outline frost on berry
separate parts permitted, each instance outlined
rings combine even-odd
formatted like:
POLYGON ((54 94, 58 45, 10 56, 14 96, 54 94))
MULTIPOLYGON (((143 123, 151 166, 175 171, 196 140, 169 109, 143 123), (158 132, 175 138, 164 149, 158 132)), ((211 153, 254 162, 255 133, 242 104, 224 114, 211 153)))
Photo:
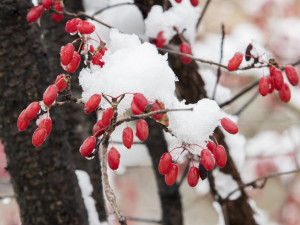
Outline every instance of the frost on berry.
POLYGON ((53 4, 54 2, 54 0, 42 0, 42 4, 44 7, 44 8, 48 10, 53 4))
POLYGON ((113 118, 114 114, 113 110, 110 106, 110 108, 108 108, 103 112, 102 117, 102 121, 104 126, 108 126, 110 124, 110 120, 113 118))
POLYGON ((228 118, 224 118, 222 119, 221 120, 221 124, 224 129, 229 133, 231 134, 235 134, 238 133, 238 127, 233 121, 228 118))
POLYGON ((261 77, 259 81, 259 92, 262 96, 266 96, 269 92, 269 82, 267 78, 265 77, 261 77))
POLYGON ((209 150, 205 149, 204 148, 201 152, 201 161, 200 161, 202 165, 203 165, 206 170, 213 170, 214 168, 214 163, 215 165, 214 160, 212 154, 209 150))
POLYGON ((89 156, 93 151, 95 147, 96 142, 96 138, 93 136, 91 136, 87 138, 83 143, 80 148, 80 152, 82 156, 86 157, 90 157, 89 156))
POLYGON ((82 34, 90 34, 94 32, 95 30, 95 26, 91 23, 87 21, 84 21, 80 22, 77 26, 78 33, 79 32, 82 34))
MULTIPOLYGON (((153 103, 152 106, 152 112, 155 111, 162 110, 162 109, 159 103, 157 101, 153 103)), ((163 116, 163 114, 158 114, 151 116, 156 120, 161 120, 163 116)))
POLYGON ((201 180, 205 180, 207 178, 208 174, 208 172, 200 162, 199 167, 199 173, 201 180))
POLYGON ((106 128, 103 124, 102 120, 99 120, 98 123, 97 121, 93 127, 93 131, 92 129, 93 136, 98 137, 99 137, 105 132, 105 128, 106 128))
POLYGON ((188 172, 188 182, 189 186, 194 187, 198 184, 199 178, 199 171, 197 167, 194 166, 190 168, 188 172))
POLYGON ((97 109, 101 101, 101 95, 97 94, 93 94, 95 95, 92 95, 86 103, 84 107, 84 111, 87 115, 88 114, 97 109))
POLYGON ((63 74, 59 74, 61 75, 58 75, 56 79, 55 84, 57 87, 59 92, 60 92, 64 91, 67 85, 67 82, 65 78, 63 77, 67 75, 63 74))
POLYGON ((155 42, 156 47, 158 48, 162 48, 164 47, 166 43, 166 39, 164 38, 163 31, 160 31, 157 35, 155 42))
POLYGON ((43 143, 47 136, 47 133, 46 129, 42 128, 37 128, 34 133, 32 137, 32 143, 35 147, 39 147, 43 143))
POLYGON ((71 61, 73 57, 73 54, 75 49, 72 43, 68 43, 68 44, 62 47, 61 46, 60 54, 61 64, 64 65, 68 65, 71 61))
POLYGON ((276 90, 280 90, 283 86, 284 81, 282 73, 280 69, 276 68, 272 70, 271 75, 273 77, 274 83, 274 87, 276 90))
POLYGON ((144 113, 146 106, 150 104, 149 103, 145 96, 143 94, 139 93, 135 93, 132 102, 133 100, 133 104, 137 107, 137 111, 143 113, 144 113))
POLYGON ((289 87, 287 83, 284 83, 282 88, 279 91, 279 96, 281 100, 285 102, 289 102, 289 101, 291 97, 291 92, 289 87))
MULTIPOLYGON (((63 15, 61 14, 52 13, 51 16, 51 18, 54 20, 52 21, 59 22, 63 19, 63 15)), ((62 10, 61 6, 60 1, 56 1, 54 4, 54 7, 56 11, 61 12, 62 12, 62 10)))
MULTIPOLYGON (((192 55, 191 49, 189 44, 185 42, 183 42, 182 44, 181 42, 180 48, 180 52, 186 54, 192 55)), ((193 59, 184 56, 180 56, 181 60, 184 64, 189 64, 192 60, 193 59)))
POLYGON ((206 146, 208 149, 209 150, 210 150, 213 155, 214 153, 214 151, 216 146, 214 142, 210 141, 209 141, 206 146))
POLYGON ((17 125, 19 131, 23 131, 24 130, 28 127, 30 120, 27 119, 25 115, 25 108, 20 114, 18 118, 17 125))
POLYGON ((214 155, 215 157, 215 161, 218 166, 222 168, 223 167, 226 165, 227 158, 225 149, 224 148, 222 145, 217 145, 215 149, 215 153, 214 155))
POLYGON ((243 58, 243 54, 239 52, 237 52, 230 60, 228 64, 228 70, 231 71, 237 70, 242 62, 243 58))
POLYGON ((269 76, 268 78, 267 76, 269 87, 269 93, 272 93, 274 90, 274 81, 273 77, 269 76))
POLYGON ((48 137, 52 129, 52 122, 51 118, 47 117, 49 118, 46 118, 40 121, 38 125, 39 128, 43 128, 47 131, 47 135, 48 137))
POLYGON ((176 182, 178 174, 178 166, 176 164, 173 163, 170 165, 170 169, 168 173, 166 174, 165 175, 165 183, 168 185, 172 185, 176 182))
POLYGON ((117 149, 113 147, 109 150, 108 155, 108 163, 109 167, 113 170, 117 170, 119 166, 120 160, 120 155, 117 149))
POLYGON ((285 72, 287 77, 290 84, 294 86, 298 85, 299 81, 299 77, 294 67, 290 65, 287 65, 285 68, 285 72))
POLYGON ((172 168, 171 163, 172 165, 172 157, 170 153, 165 153, 161 156, 158 168, 159 173, 163 175, 167 174, 170 170, 172 168))
POLYGON ((124 146, 128 149, 130 149, 133 143, 133 131, 130 127, 126 127, 123 131, 122 135, 122 139, 124 146))
POLYGON ((73 18, 75 19, 68 20, 66 23, 65 29, 66 31, 67 32, 71 34, 72 34, 78 31, 77 29, 77 25, 82 22, 82 20, 78 18, 73 18))
POLYGON ((50 85, 46 90, 43 95, 43 101, 45 105, 50 106, 55 100, 58 94, 58 89, 56 85, 50 85))
POLYGON ((198 6, 199 2, 199 0, 190 0, 191 5, 195 7, 198 6))
POLYGON ((39 18, 40 18, 44 10, 44 6, 43 5, 40 5, 36 6, 30 9, 28 13, 27 12, 27 16, 26 18, 28 22, 34 22, 39 18))
POLYGON ((70 73, 74 73, 77 69, 80 63, 81 59, 81 58, 78 52, 74 51, 72 58, 69 64, 65 67, 63 67, 66 71, 70 73))
POLYGON ((25 118, 26 116, 27 120, 31 120, 39 113, 40 109, 40 107, 39 102, 32 102, 25 110, 25 118))
POLYGON ((147 139, 148 135, 148 125, 146 121, 142 119, 140 119, 137 121, 136 128, 136 136, 140 139, 138 140, 145 141, 147 139))

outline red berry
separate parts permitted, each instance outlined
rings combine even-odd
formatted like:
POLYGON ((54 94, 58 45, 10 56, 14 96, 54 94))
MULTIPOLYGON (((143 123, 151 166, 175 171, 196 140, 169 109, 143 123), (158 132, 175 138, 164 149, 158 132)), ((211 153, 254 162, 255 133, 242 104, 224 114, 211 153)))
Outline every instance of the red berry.
POLYGON ((155 42, 156 47, 159 48, 163 48, 166 43, 166 40, 163 35, 163 31, 160 31, 157 35, 155 42))
POLYGON ((203 180, 207 178, 208 174, 208 172, 200 162, 199 167, 199 174, 201 179, 203 180))
POLYGON ((102 121, 104 126, 108 126, 110 124, 110 120, 113 118, 114 114, 113 110, 110 106, 110 108, 107 108, 103 113, 102 117, 102 121))
POLYGON ((191 5, 195 7, 199 4, 199 1, 197 0, 190 0, 191 5))
POLYGON ((61 75, 58 75, 56 79, 55 84, 57 87, 59 92, 63 91, 63 89, 64 91, 67 85, 67 82, 65 78, 63 77, 67 75, 63 74, 59 74, 61 75))
POLYGON ((274 81, 274 87, 276 90, 280 90, 283 86, 284 81, 282 73, 280 69, 276 68, 272 70, 271 76, 273 77, 274 81))
POLYGON ((133 143, 133 131, 130 127, 126 127, 123 131, 122 136, 123 143, 126 148, 130 149, 133 143))
POLYGON ((203 149, 201 152, 201 163, 207 171, 208 170, 213 170, 214 168, 214 160, 210 151, 206 149, 203 149))
POLYGON ((188 183, 191 187, 195 187, 198 183, 199 179, 199 172, 198 168, 193 166, 193 167, 190 168, 188 172, 188 183))
POLYGON ((94 32, 95 30, 95 26, 91 23, 87 21, 83 21, 77 25, 77 30, 82 34, 90 34, 94 32))
POLYGON ((177 165, 172 163, 170 166, 171 167, 169 171, 165 176, 165 181, 167 185, 172 185, 176 182, 178 174, 178 167, 177 165))
POLYGON ((94 53, 95 50, 93 45, 90 45, 89 47, 89 51, 90 53, 94 53))
POLYGON ((166 174, 171 170, 172 166, 171 167, 172 161, 172 157, 170 153, 164 153, 161 158, 159 163, 158 170, 160 174, 164 175, 166 174))
POLYGON ((113 170, 117 170, 119 166, 120 160, 120 155, 117 149, 113 147, 109 150, 108 155, 108 161, 109 167, 113 170))
POLYGON ((100 51, 100 54, 103 56, 105 53, 107 49, 105 46, 103 46, 100 51))
MULTIPOLYGON (((160 104, 156 101, 156 102, 152 104, 152 111, 156 111, 161 110, 160 104)), ((161 120, 163 116, 163 114, 158 114, 151 116, 156 120, 161 120)))
POLYGON ((44 128, 47 132, 47 136, 49 135, 52 129, 52 121, 50 117, 48 118, 46 118, 41 121, 38 125, 39 128, 44 128))
POLYGON ((77 25, 82 22, 82 20, 78 18, 73 18, 75 19, 68 20, 65 27, 66 32, 70 33, 74 33, 77 32, 77 25))
POLYGON ((237 70, 240 65, 242 62, 243 58, 243 54, 239 52, 235 53, 235 54, 229 62, 228 65, 228 70, 231 71, 237 70))
POLYGON ((136 128, 136 136, 140 139, 138 140, 145 141, 147 139, 148 135, 148 125, 146 121, 142 119, 140 119, 137 121, 136 128))
POLYGON ((269 82, 267 78, 265 77, 261 77, 259 81, 259 92, 262 96, 266 96, 269 92, 269 82))
POLYGON ((28 127, 30 120, 28 120, 25 116, 25 108, 20 114, 18 118, 17 125, 17 126, 19 130, 19 131, 23 131, 24 130, 28 127))
POLYGON ((104 65, 102 61, 101 62, 102 56, 100 52, 96 53, 92 58, 92 63, 95 65, 100 65, 102 67, 104 65))
POLYGON ((238 127, 233 121, 228 118, 224 118, 221 120, 221 124, 224 129, 229 133, 231 134, 235 134, 238 133, 238 127))
POLYGON ((42 4, 46 10, 47 9, 48 9, 53 5, 54 1, 55 0, 42 0, 42 4))
POLYGON ((135 93, 133 99, 134 104, 138 107, 139 111, 143 111, 141 112, 144 113, 145 108, 148 104, 149 106, 149 103, 145 96, 143 94, 139 93, 135 93))
MULTIPOLYGON (((61 14, 52 13, 51 16, 51 18, 54 20, 52 21, 59 22, 63 19, 63 15, 61 14)), ((62 12, 62 10, 61 6, 60 1, 56 1, 54 4, 54 7, 56 11, 62 12)))
POLYGON ((93 136, 91 136, 87 138, 83 143, 80 148, 80 152, 82 156, 87 157, 92 153, 95 147, 96 142, 96 138, 93 136))
POLYGON ((211 152, 213 154, 214 154, 214 150, 216 146, 214 142, 210 141, 209 141, 206 146, 211 152))
MULTIPOLYGON (((180 46, 180 52, 186 54, 192 55, 191 49, 189 44, 185 42, 182 42, 180 46)), ((184 56, 180 56, 181 60, 184 64, 189 64, 192 60, 193 59, 184 56)))
POLYGON ((40 107, 39 102, 32 102, 25 110, 25 116, 28 120, 32 120, 38 113, 40 111, 40 107))
POLYGON ((267 77, 269 85, 269 93, 272 93, 274 90, 274 81, 273 77, 269 76, 270 77, 267 77))
POLYGON ((182 0, 175 0, 175 2, 180 3, 181 3, 182 0))
POLYGON ((46 90, 43 95, 43 101, 45 105, 50 106, 55 100, 58 94, 58 89, 56 85, 50 85, 46 90))
POLYGON ((289 65, 285 67, 285 72, 288 79, 291 85, 296 86, 299 82, 299 77, 294 67, 290 65, 289 65))
POLYGON ((291 96, 291 92, 289 87, 287 83, 284 83, 282 88, 279 91, 279 96, 282 101, 287 102, 290 100, 291 96))
POLYGON ((215 149, 215 153, 214 155, 215 157, 215 161, 218 166, 222 168, 223 167, 226 165, 227 158, 225 149, 224 148, 222 145, 217 145, 215 149))
POLYGON ((44 9, 43 5, 40 5, 36 6, 30 9, 28 13, 27 12, 27 16, 26 18, 28 22, 34 22, 39 18, 40 18, 44 10, 44 9))
POLYGON ((72 43, 68 43, 67 45, 61 47, 60 53, 60 57, 62 65, 68 65, 71 61, 73 57, 74 51, 75 49, 72 43))
POLYGON ((97 109, 101 101, 101 95, 97 94, 93 94, 95 95, 92 95, 86 103, 85 102, 84 111, 87 115, 88 114, 97 109))
POLYGON ((46 129, 42 128, 37 128, 34 133, 32 137, 32 143, 35 147, 39 147, 43 143, 47 136, 47 133, 46 129))
POLYGON ((72 57, 72 58, 69 64, 64 68, 67 72, 72 73, 76 71, 80 63, 81 59, 80 55, 75 50, 72 57))
POLYGON ((134 115, 138 115, 144 112, 145 111, 140 110, 137 105, 136 105, 134 101, 132 101, 131 104, 131 110, 134 115))
POLYGON ((93 131, 93 136, 98 137, 99 137, 105 132, 105 128, 106 128, 103 124, 102 120, 100 120, 93 126, 93 130, 92 133, 93 131))

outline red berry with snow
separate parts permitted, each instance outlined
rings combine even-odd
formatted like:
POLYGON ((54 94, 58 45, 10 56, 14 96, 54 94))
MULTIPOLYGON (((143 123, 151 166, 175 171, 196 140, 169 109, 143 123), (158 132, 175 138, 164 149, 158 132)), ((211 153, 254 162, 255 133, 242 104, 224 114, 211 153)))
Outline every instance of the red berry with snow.
POLYGON ((289 102, 289 101, 291 97, 291 92, 289 87, 287 83, 284 83, 282 88, 279 91, 279 96, 281 100, 285 102, 289 102))
POLYGON ((239 52, 237 52, 230 60, 228 64, 228 70, 231 71, 237 70, 242 62, 243 58, 243 54, 239 52))
POLYGON ((47 132, 46 129, 42 128, 37 128, 34 133, 32 137, 32 143, 35 147, 39 147, 45 140, 47 136, 47 132))
POLYGON ((166 43, 166 39, 164 38, 163 31, 160 31, 157 35, 155 42, 156 47, 158 48, 162 48, 164 47, 166 43))
POLYGON ((176 182, 178 175, 178 167, 177 165, 172 163, 170 166, 170 170, 169 171, 165 176, 165 183, 168 185, 172 185, 176 182))
POLYGON ((87 157, 92 153, 95 147, 96 142, 96 138, 93 136, 91 136, 87 138, 83 143, 80 148, 80 152, 82 156, 87 157))
POLYGON ((103 124, 102 120, 99 120, 93 127, 92 134, 93 132, 93 136, 98 137, 99 137, 105 132, 105 128, 106 128, 103 124))
POLYGON ((146 121, 142 119, 141 119, 137 121, 136 128, 136 136, 140 139, 138 140, 145 141, 147 139, 148 135, 148 125, 146 121))
MULTIPOLYGON (((185 42, 183 42, 182 44, 181 42, 180 48, 180 52, 182 53, 191 55, 192 54, 191 49, 189 44, 185 42)), ((180 56, 181 60, 184 64, 189 64, 192 60, 193 59, 184 56, 180 56)))
POLYGON ((63 74, 59 74, 61 75, 58 75, 56 79, 55 84, 57 87, 59 92, 60 92, 64 91, 67 85, 67 82, 65 78, 63 77, 67 75, 63 74))
POLYGON ((273 77, 269 76, 270 77, 267 77, 269 85, 269 93, 272 93, 274 90, 274 81, 273 77))
POLYGON ((38 113, 40 111, 40 107, 39 102, 32 102, 25 110, 25 116, 28 120, 32 120, 38 113))
POLYGON ((283 76, 281 70, 277 68, 276 68, 272 70, 271 76, 273 77, 274 83, 274 87, 276 90, 280 90, 283 86, 284 82, 283 76))
POLYGON ((67 45, 61 47, 60 54, 61 64, 64 65, 68 65, 71 61, 73 57, 74 51, 75 49, 72 43, 68 43, 67 45))
POLYGON ((102 121, 104 126, 108 126, 110 124, 110 120, 113 118, 114 114, 113 110, 110 106, 110 108, 107 108, 103 113, 102 117, 102 121))
POLYGON ((79 33, 80 32, 82 34, 90 34, 94 32, 95 30, 95 26, 91 23, 87 21, 83 21, 77 25, 77 29, 79 33))
MULTIPOLYGON (((152 106, 152 111, 156 111, 161 110, 161 109, 160 105, 157 101, 153 103, 152 106)), ((151 116, 156 120, 161 120, 163 116, 163 114, 158 114, 151 116)))
POLYGON ((100 52, 96 53, 92 58, 92 63, 95 65, 100 65, 100 67, 104 63, 101 61, 102 57, 102 56, 100 52))
POLYGON ((210 151, 206 149, 203 149, 201 152, 201 161, 200 161, 202 165, 203 165, 206 170, 212 170, 214 169, 214 165, 215 165, 213 157, 210 151))
POLYGON ((214 150, 216 146, 214 142, 210 141, 206 144, 206 146, 208 149, 209 150, 210 150, 212 154, 214 154, 214 150))
POLYGON ((193 166, 193 167, 190 168, 188 172, 188 183, 191 187, 195 187, 198 183, 199 179, 199 172, 198 168, 193 166))
POLYGON ((145 108, 148 104, 149 106, 149 103, 145 96, 143 94, 139 93, 135 93, 133 99, 134 104, 137 106, 138 110, 142 112, 143 114, 145 109, 145 108))
POLYGON ((17 125, 19 131, 23 131, 24 130, 28 127, 30 120, 27 119, 25 115, 25 108, 20 114, 18 118, 17 125))
POLYGON ((195 7, 198 6, 199 2, 199 0, 190 0, 191 5, 195 7))
POLYGON ((26 18, 28 22, 34 22, 39 18, 40 18, 44 10, 44 9, 43 5, 40 5, 36 6, 30 9, 28 13, 27 12, 27 16, 26 18))
POLYGON ((108 155, 108 161, 109 167, 113 170, 117 170, 119 166, 120 160, 120 155, 117 149, 113 147, 109 150, 108 155))
POLYGON ((290 65, 287 65, 285 68, 285 72, 288 79, 291 85, 296 86, 299 82, 299 77, 294 67, 290 65))
MULTIPOLYGON (((52 21, 59 22, 63 19, 63 15, 61 14, 52 13, 51 16, 51 18, 54 20, 52 21)), ((54 7, 56 11, 61 12, 62 12, 62 10, 61 6, 60 1, 56 1, 54 4, 54 7)))
POLYGON ((269 82, 267 78, 265 77, 261 77, 259 81, 259 92, 262 96, 266 96, 269 92, 269 82))
POLYGON ((42 4, 44 7, 44 8, 48 10, 53 4, 54 2, 54 0, 42 0, 42 4))
POLYGON ((130 127, 126 127, 123 131, 122 136, 123 143, 126 148, 129 149, 130 149, 133 143, 133 131, 130 127))
POLYGON ((215 149, 215 153, 214 155, 215 157, 215 161, 218 166, 222 168, 223 167, 226 165, 227 158, 225 149, 224 148, 222 145, 217 145, 215 149))
POLYGON ((48 118, 46 118, 41 121, 40 122, 38 125, 39 128, 44 128, 47 132, 47 136, 49 135, 52 129, 52 121, 50 117, 48 118))
POLYGON ((238 133, 238 127, 233 121, 228 118, 224 118, 222 119, 221 120, 221 124, 224 129, 229 133, 231 134, 235 134, 238 133))
POLYGON ((93 45, 90 45, 89 47, 89 51, 90 53, 94 53, 95 50, 93 45))
POLYGON ((81 59, 81 58, 78 52, 74 51, 72 58, 69 64, 64 68, 67 72, 72 73, 74 73, 77 69, 80 63, 81 59))
POLYGON ((172 168, 171 163, 172 165, 172 157, 170 153, 165 153, 161 156, 158 168, 159 173, 163 175, 167 174, 171 169, 172 168))
POLYGON ((55 100, 58 94, 58 89, 56 85, 50 85, 46 90, 43 95, 43 101, 45 105, 50 106, 55 100))
POLYGON ((70 33, 74 33, 77 32, 77 25, 82 22, 82 20, 78 18, 73 18, 75 19, 68 20, 65 27, 66 32, 70 33))
POLYGON ((95 95, 92 95, 86 103, 85 102, 84 111, 87 115, 88 114, 97 109, 101 101, 101 95, 97 94, 93 94, 95 95))

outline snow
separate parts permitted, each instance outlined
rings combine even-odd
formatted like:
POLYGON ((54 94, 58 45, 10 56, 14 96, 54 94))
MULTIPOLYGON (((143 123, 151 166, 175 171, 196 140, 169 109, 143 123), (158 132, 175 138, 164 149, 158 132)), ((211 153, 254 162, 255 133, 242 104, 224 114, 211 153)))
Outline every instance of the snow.
POLYGON ((225 225, 224 216, 222 209, 219 203, 217 202, 213 202, 213 206, 215 209, 218 215, 218 224, 216 225, 225 225))

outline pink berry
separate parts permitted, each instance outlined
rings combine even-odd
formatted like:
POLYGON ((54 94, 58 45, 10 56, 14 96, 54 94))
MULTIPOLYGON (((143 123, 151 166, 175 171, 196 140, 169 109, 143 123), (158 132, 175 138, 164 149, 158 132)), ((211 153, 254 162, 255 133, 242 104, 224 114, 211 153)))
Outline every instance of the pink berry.
POLYGON ((243 54, 239 52, 235 53, 235 54, 229 62, 228 65, 228 70, 231 71, 237 70, 242 62, 243 58, 243 54))
POLYGON ((75 50, 72 57, 72 58, 70 62, 65 68, 66 71, 70 73, 74 73, 77 69, 80 63, 81 59, 80 55, 75 50))
POLYGON ((46 129, 42 128, 37 128, 34 133, 32 137, 32 143, 35 147, 39 147, 45 140, 47 136, 47 132, 46 129))
POLYGON ((28 22, 34 22, 39 18, 40 18, 44 10, 44 6, 43 5, 40 5, 36 6, 30 9, 28 13, 27 12, 27 16, 26 18, 28 22))
POLYGON ((274 81, 273 77, 269 76, 270 77, 267 77, 269 85, 269 93, 272 93, 274 90, 274 81))
POLYGON ((291 92, 289 87, 287 83, 284 83, 282 88, 279 91, 279 96, 281 100, 285 102, 289 102, 289 101, 291 97, 291 92))
POLYGON ((215 149, 215 153, 214 155, 215 157, 215 161, 218 166, 222 168, 226 165, 227 158, 225 149, 224 148, 222 145, 217 145, 215 149))
POLYGON ((176 182, 178 174, 178 167, 177 165, 172 163, 170 166, 170 170, 169 171, 165 176, 165 183, 168 185, 172 185, 176 182))
POLYGON ((147 139, 148 135, 148 125, 146 121, 142 119, 140 119, 137 121, 136 128, 136 136, 140 139, 138 140, 145 141, 147 139))
POLYGON ((207 171, 208 170, 213 170, 214 168, 214 160, 210 151, 206 149, 203 149, 201 152, 201 163, 207 171))
POLYGON ((65 27, 66 32, 70 33, 74 33, 77 32, 77 25, 82 22, 82 20, 78 18, 73 18, 75 19, 68 20, 65 27))
POLYGON ((145 96, 143 94, 139 93, 135 93, 133 99, 134 104, 137 106, 140 111, 142 111, 143 114, 145 109, 145 108, 148 104, 149 106, 149 103, 145 96))
POLYGON ((231 134, 235 134, 238 133, 238 127, 233 121, 228 118, 224 118, 221 120, 221 124, 224 129, 229 133, 231 134))
POLYGON ((129 149, 130 149, 133 143, 133 131, 130 127, 126 127, 123 131, 122 136, 123 143, 126 148, 129 149))
MULTIPOLYGON (((182 53, 191 55, 192 54, 191 49, 189 44, 185 42, 182 42, 180 46, 180 52, 182 53)), ((180 56, 181 60, 184 64, 189 64, 192 60, 193 59, 184 56, 180 56)))
POLYGON ((106 128, 103 124, 102 120, 99 120, 93 127, 93 132, 92 130, 93 136, 98 137, 99 137, 105 132, 105 128, 106 128))
POLYGON ((195 7, 198 6, 199 2, 198 0, 190 0, 191 5, 195 7))
POLYGON ((86 103, 85 102, 84 111, 87 115, 88 114, 97 109, 101 101, 101 95, 97 94, 93 94, 95 95, 92 95, 86 103))
POLYGON ((166 43, 166 39, 164 38, 163 31, 160 31, 157 35, 155 42, 156 47, 158 48, 162 48, 164 47, 166 43))
MULTIPOLYGON (((51 18, 54 20, 52 21, 59 22, 63 19, 63 15, 61 14, 52 13, 51 16, 51 18)), ((61 5, 59 1, 57 1, 54 3, 54 7, 56 11, 61 12, 62 12, 62 10, 61 5)))
POLYGON ((42 0, 42 4, 44 7, 44 8, 48 10, 53 4, 54 2, 54 0, 42 0))
MULTIPOLYGON (((160 105, 157 101, 153 103, 152 106, 152 112, 155 111, 161 110, 161 109, 160 105)), ((151 116, 156 120, 161 120, 163 116, 163 114, 158 114, 151 116)))
POLYGON ((120 160, 120 155, 117 149, 113 147, 109 150, 108 155, 108 161, 109 167, 113 170, 117 170, 119 166, 120 160))
POLYGON ((37 115, 40 110, 40 107, 39 102, 32 102, 25 110, 25 118, 26 116, 27 120, 31 120, 37 115))
POLYGON ((206 146, 208 149, 209 150, 210 150, 213 155, 214 153, 214 151, 216 146, 214 142, 210 141, 209 141, 206 146))
POLYGON ((62 65, 68 65, 71 61, 73 57, 74 51, 75 49, 72 43, 68 43, 68 44, 62 47, 61 48, 60 53, 60 57, 62 65))
POLYGON ((50 85, 46 90, 43 95, 43 101, 45 105, 50 106, 55 100, 58 94, 58 89, 56 85, 50 85))
POLYGON ((172 166, 171 167, 172 161, 172 157, 170 153, 164 153, 161 158, 159 163, 158 170, 160 174, 164 175, 166 174, 171 170, 172 166))
POLYGON ((47 132, 47 136, 49 135, 52 129, 52 121, 50 117, 48 118, 46 118, 41 121, 38 125, 39 128, 44 128, 47 132))
POLYGON ((67 75, 63 74, 59 74, 61 75, 58 75, 56 79, 55 84, 57 87, 59 92, 60 92, 64 91, 67 85, 67 82, 65 78, 63 77, 67 75))
POLYGON ((102 121, 104 126, 108 126, 110 124, 110 120, 113 118, 114 114, 113 110, 110 106, 110 108, 107 108, 103 113, 102 117, 102 121))
POLYGON ((80 152, 82 156, 87 157, 92 153, 95 147, 96 142, 96 138, 93 136, 91 136, 87 138, 83 143, 80 148, 80 152))
POLYGON ((261 77, 259 81, 259 92, 262 96, 266 96, 269 92, 269 82, 267 78, 265 77, 261 77))
POLYGON ((199 179, 199 172, 198 168, 193 166, 193 167, 190 168, 188 172, 188 183, 191 187, 195 187, 198 183, 199 179))
POLYGON ((285 72, 288 79, 291 85, 296 86, 299 82, 299 77, 294 67, 290 65, 287 65, 285 68, 285 72))
POLYGON ((19 131, 23 131, 28 127, 30 120, 27 119, 25 115, 25 108, 20 114, 18 118, 17 125, 19 131))
POLYGON ((90 34, 94 32, 95 30, 95 26, 91 23, 87 21, 83 21, 77 25, 77 30, 82 34, 90 34))
POLYGON ((283 76, 281 70, 277 68, 276 68, 272 70, 271 76, 273 77, 274 81, 274 87, 276 90, 280 90, 283 86, 284 82, 283 76))

